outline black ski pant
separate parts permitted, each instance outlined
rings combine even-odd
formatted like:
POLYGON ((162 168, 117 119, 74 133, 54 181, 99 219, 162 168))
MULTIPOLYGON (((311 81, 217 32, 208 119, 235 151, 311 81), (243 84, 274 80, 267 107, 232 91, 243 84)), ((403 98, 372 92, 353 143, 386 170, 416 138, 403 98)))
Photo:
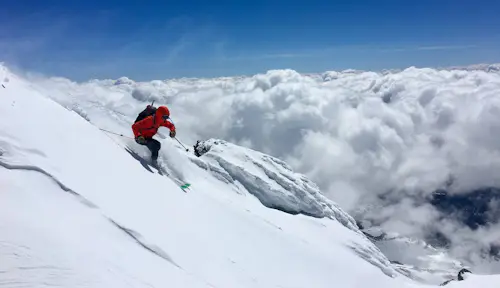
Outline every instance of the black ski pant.
POLYGON ((140 145, 148 146, 146 147, 151 151, 152 155, 151 156, 152 160, 156 161, 157 160, 159 151, 161 147, 161 143, 158 141, 152 138, 146 138, 146 143, 140 145))

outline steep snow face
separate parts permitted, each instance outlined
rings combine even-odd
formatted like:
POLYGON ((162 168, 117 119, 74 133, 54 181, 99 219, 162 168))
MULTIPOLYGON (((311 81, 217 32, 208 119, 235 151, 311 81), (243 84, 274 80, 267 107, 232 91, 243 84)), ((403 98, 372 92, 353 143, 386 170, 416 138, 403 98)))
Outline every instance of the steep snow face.
POLYGON ((229 149, 211 151, 212 157, 198 158, 168 139, 160 139, 163 146, 161 161, 172 177, 160 176, 155 170, 134 158, 149 153, 130 139, 103 132, 96 125, 123 131, 129 129, 131 123, 118 118, 102 104, 93 106, 100 98, 88 95, 88 104, 78 114, 63 107, 41 93, 42 89, 4 70, 2 79, 9 79, 8 85, 0 90, 0 253, 0 284, 15 283, 28 286, 105 287, 331 287, 332 283, 345 287, 415 287, 407 278, 398 275, 385 256, 365 237, 353 227, 351 219, 330 201, 325 201, 305 178, 288 170, 286 164, 251 151, 245 153, 226 143, 229 149), (307 211, 328 217, 321 218, 287 213, 266 207, 258 200, 272 197, 275 204, 283 200, 282 206, 300 212, 307 211), (195 158, 215 167, 219 166, 227 172, 215 173, 189 160, 195 158), (186 192, 180 189, 177 180, 192 183, 191 189, 186 192), (254 159, 249 162, 242 159, 242 154, 254 159))

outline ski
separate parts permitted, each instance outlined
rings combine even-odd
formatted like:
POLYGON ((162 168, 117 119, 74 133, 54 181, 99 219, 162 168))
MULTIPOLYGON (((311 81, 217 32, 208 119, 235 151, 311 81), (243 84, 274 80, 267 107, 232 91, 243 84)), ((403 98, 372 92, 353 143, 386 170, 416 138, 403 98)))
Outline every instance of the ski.
POLYGON ((158 172, 158 174, 163 175, 161 176, 166 176, 176 183, 183 191, 187 193, 187 191, 186 190, 190 188, 191 184, 180 181, 180 180, 173 177, 166 171, 161 167, 156 166, 151 163, 150 162, 151 167, 155 168, 158 172))
POLYGON ((126 151, 134 158, 139 161, 140 164, 150 172, 155 173, 152 171, 156 170, 158 174, 162 176, 166 176, 176 183, 183 191, 187 193, 187 190, 190 188, 191 184, 183 181, 174 177, 170 175, 171 174, 157 162, 156 165, 150 160, 148 160, 138 154, 130 148, 126 147, 126 151))
POLYGON ((183 191, 185 191, 185 189, 187 189, 192 185, 188 183, 184 183, 186 184, 180 186, 183 191))

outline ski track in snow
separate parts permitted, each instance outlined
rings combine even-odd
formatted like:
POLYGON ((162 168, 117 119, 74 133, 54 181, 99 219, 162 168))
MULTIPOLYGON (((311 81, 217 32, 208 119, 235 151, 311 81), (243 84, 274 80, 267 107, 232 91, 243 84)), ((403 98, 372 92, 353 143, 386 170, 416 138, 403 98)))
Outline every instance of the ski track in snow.
POLYGON ((182 269, 170 256, 159 247, 155 245, 147 243, 146 242, 142 237, 140 234, 133 230, 129 229, 126 228, 115 222, 111 219, 109 219, 115 226, 124 232, 133 239, 141 246, 145 249, 156 255, 161 258, 171 263, 177 267, 181 269, 182 269))
MULTIPOLYGON (((53 176, 44 170, 38 167, 26 165, 13 165, 0 161, 0 166, 7 169, 12 170, 21 170, 37 172, 42 174, 46 176, 56 183, 62 190, 71 194, 77 198, 79 202, 90 208, 97 209, 99 208, 94 204, 76 192, 66 186, 61 182, 53 176)), ((180 269, 181 267, 172 260, 170 256, 160 248, 152 244, 148 244, 142 237, 140 234, 130 229, 126 228, 109 218, 104 216, 119 229, 126 233, 130 237, 137 242, 137 244, 161 258, 168 261, 180 269)))
POLYGON ((88 207, 93 208, 98 208, 97 206, 87 199, 81 195, 69 188, 49 173, 39 167, 27 165, 15 165, 0 161, 0 166, 1 166, 6 169, 13 170, 21 170, 37 172, 42 174, 46 176, 56 183, 62 190, 71 194, 78 198, 80 202, 88 207))
MULTIPOLYGON (((99 209, 99 207, 87 199, 64 184, 55 177, 40 167, 29 165, 10 164, 2 160, 1 158, 4 153, 2 147, 7 145, 13 147, 17 150, 30 153, 41 156, 46 157, 44 153, 36 149, 26 149, 8 142, 6 141, 0 141, 0 166, 9 170, 17 170, 40 173, 48 178, 59 186, 62 191, 69 193, 75 197, 81 203, 87 207, 94 209, 99 209)), ((129 229, 119 224, 109 217, 102 215, 107 219, 117 228, 124 232, 136 242, 140 246, 161 258, 171 263, 178 268, 182 269, 168 254, 159 247, 144 240, 142 235, 131 229, 129 229)), ((33 269, 40 269, 40 267, 17 267, 16 269, 22 270, 33 269)), ((126 151, 136 158, 137 160, 142 159, 138 154, 134 154, 131 149, 126 151)), ((41 267, 46 268, 57 269, 57 267, 48 267, 41 267)), ((4 138, 9 138, 4 135, 0 135, 4 138)), ((0 273, 6 273, 6 271, 0 271, 0 273)), ((2 283, 5 284, 14 284, 12 283, 2 283)), ((20 248, 26 248, 25 246, 20 248)), ((17 255, 17 252, 13 253, 17 255)))

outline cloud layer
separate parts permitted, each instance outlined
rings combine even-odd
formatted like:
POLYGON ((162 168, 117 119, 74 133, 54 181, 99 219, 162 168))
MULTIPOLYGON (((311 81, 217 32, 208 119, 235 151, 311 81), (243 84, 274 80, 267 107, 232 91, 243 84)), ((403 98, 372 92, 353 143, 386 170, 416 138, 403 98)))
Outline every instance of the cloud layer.
POLYGON ((422 238, 431 229, 441 232, 451 240, 451 250, 455 255, 469 258, 477 256, 486 243, 474 241, 479 236, 489 243, 494 240, 500 230, 488 227, 473 231, 456 221, 442 219, 440 212, 427 202, 434 191, 444 187, 452 194, 466 193, 474 189, 491 186, 500 188, 500 76, 497 72, 422 69, 410 68, 402 71, 381 73, 350 71, 303 75, 291 70, 276 70, 251 77, 234 77, 211 79, 180 79, 139 83, 127 79, 94 81, 81 84, 58 78, 33 80, 43 89, 49 90, 53 98, 71 108, 78 107, 78 111, 93 120, 91 111, 98 107, 116 112, 117 120, 127 124, 150 101, 168 105, 178 129, 178 135, 186 144, 209 138, 220 138, 282 158, 298 171, 307 175, 319 185, 326 195, 354 214, 391 231, 422 238))

